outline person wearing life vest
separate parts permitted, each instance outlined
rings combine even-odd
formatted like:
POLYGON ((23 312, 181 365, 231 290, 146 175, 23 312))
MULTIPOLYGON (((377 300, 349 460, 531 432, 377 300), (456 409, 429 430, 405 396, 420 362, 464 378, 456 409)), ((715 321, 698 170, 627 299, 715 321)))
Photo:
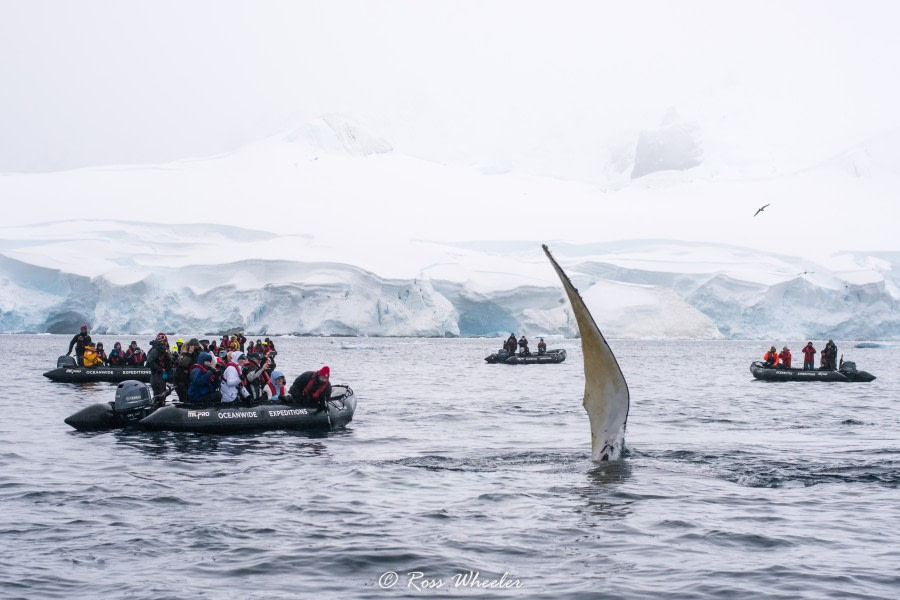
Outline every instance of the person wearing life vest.
POLYGON ((274 370, 267 384, 268 394, 271 401, 280 403, 287 402, 289 398, 286 386, 286 378, 283 372, 279 370, 274 370))
POLYGON ((247 355, 247 361, 243 364, 242 377, 244 387, 247 392, 247 398, 252 401, 259 402, 267 399, 268 390, 267 385, 270 379, 268 371, 266 369, 268 362, 268 358, 263 358, 260 353, 252 352, 247 355))
POLYGON ((88 325, 82 325, 79 333, 74 336, 70 342, 69 348, 67 352, 67 356, 70 356, 74 347, 76 355, 76 359, 78 366, 84 366, 84 361, 83 357, 84 353, 84 349, 86 345, 92 344, 92 340, 88 332, 88 325))
POLYGON ((815 363, 814 356, 817 352, 813 345, 813 344, 810 340, 807 345, 802 349, 804 356, 804 361, 803 370, 815 370, 815 363))
POLYGON ((242 383, 243 366, 247 362, 244 353, 234 350, 226 360, 226 367, 224 371, 220 388, 223 403, 233 403, 246 397, 247 392, 242 383))
POLYGON ((113 367, 120 367, 125 366, 125 354, 122 349, 120 342, 115 342, 113 350, 109 354, 107 360, 107 365, 113 367))
POLYGON ((296 378, 290 387, 289 394, 292 398, 294 402, 324 408, 326 401, 330 399, 332 390, 330 382, 330 367, 324 366, 317 371, 309 371, 305 372, 296 378))
POLYGON ((83 366, 86 367, 102 366, 103 362, 99 356, 95 348, 92 344, 85 345, 82 357, 83 366))
POLYGON ((103 342, 98 342, 95 347, 96 352, 101 361, 101 364, 106 365, 108 364, 108 359, 107 354, 104 349, 103 342))
POLYGON ((128 349, 125 354, 125 360, 126 366, 133 366, 140 367, 145 365, 146 356, 142 349, 139 348, 136 341, 132 341, 128 349))
POLYGON ((764 354, 763 358, 766 367, 776 367, 779 361, 779 357, 776 349, 773 345, 768 352, 764 354))
POLYGON ((539 342, 537 346, 538 350, 538 355, 542 355, 546 353, 547 346, 543 338, 539 338, 539 342))
POLYGON ((218 402, 222 397, 219 388, 221 371, 213 367, 213 356, 207 352, 202 352, 198 354, 197 362, 190 367, 190 382, 187 394, 188 403, 205 403, 218 402))
POLYGON ((200 351, 199 342, 196 338, 192 338, 187 344, 179 344, 182 350, 176 357, 174 361, 175 366, 172 380, 177 394, 180 401, 184 402, 188 402, 188 392, 190 384, 191 370, 192 366, 198 362, 200 351))
POLYGON ((788 347, 784 346, 781 353, 778 354, 778 357, 783 367, 789 369, 791 368, 791 364, 792 356, 790 351, 788 347))

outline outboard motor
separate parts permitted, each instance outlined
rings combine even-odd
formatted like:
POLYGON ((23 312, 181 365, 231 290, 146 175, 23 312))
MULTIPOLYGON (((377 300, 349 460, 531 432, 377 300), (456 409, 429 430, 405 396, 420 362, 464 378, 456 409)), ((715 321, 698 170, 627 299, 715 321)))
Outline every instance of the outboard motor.
POLYGON ((152 412, 154 408, 151 392, 147 385, 141 382, 133 380, 129 380, 121 383, 117 386, 113 411, 116 416, 131 421, 138 421, 152 412))
POLYGON ((57 368, 66 367, 76 367, 77 363, 75 358, 69 355, 63 355, 58 357, 57 364, 57 368))
POLYGON ((839 370, 842 372, 851 373, 857 373, 857 368, 855 362, 849 361, 843 361, 840 366, 839 370))

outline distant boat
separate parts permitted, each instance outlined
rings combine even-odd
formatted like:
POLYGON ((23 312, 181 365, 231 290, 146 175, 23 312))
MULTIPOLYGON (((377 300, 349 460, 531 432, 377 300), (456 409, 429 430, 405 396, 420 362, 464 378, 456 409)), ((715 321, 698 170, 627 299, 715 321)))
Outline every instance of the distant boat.
POLYGON ((485 357, 485 361, 490 364, 507 364, 511 365, 526 364, 552 364, 564 362, 566 358, 566 351, 563 349, 551 349, 542 354, 533 353, 524 356, 517 354, 510 355, 507 351, 503 350, 485 357))
POLYGON ((139 367, 135 366, 119 367, 96 366, 92 367, 78 367, 73 357, 65 355, 59 357, 56 368, 42 374, 53 381, 71 383, 104 382, 112 382, 116 383, 131 380, 150 382, 150 367, 139 367))
POLYGON ((810 370, 776 367, 766 367, 762 361, 756 361, 751 364, 750 371, 756 379, 768 381, 798 381, 807 382, 811 381, 834 382, 871 382, 877 378, 873 375, 864 371, 857 371, 855 363, 846 360, 841 364, 841 368, 836 371, 824 370, 810 370))

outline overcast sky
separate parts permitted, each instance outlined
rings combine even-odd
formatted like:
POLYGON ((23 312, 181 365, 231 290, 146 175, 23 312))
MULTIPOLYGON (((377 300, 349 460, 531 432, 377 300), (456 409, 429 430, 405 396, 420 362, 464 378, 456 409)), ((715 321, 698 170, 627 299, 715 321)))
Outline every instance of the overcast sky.
POLYGON ((90 165, 162 161, 224 152, 327 113, 347 114, 390 141, 398 151, 430 159, 475 164, 539 164, 564 154, 589 166, 612 145, 633 143, 635 130, 656 127, 671 106, 712 133, 707 149, 738 160, 811 161, 897 125, 900 2, 768 2, 422 1, 81 1, 0 0, 0 172, 57 170, 90 165))

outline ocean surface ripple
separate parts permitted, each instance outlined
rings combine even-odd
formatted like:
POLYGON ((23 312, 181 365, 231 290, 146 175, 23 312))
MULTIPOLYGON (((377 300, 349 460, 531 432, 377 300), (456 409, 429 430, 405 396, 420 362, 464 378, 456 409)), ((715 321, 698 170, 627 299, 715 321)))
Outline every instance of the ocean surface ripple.
MULTIPOLYGON (((79 434, 62 420, 85 405, 113 400, 115 384, 58 384, 41 376, 67 348, 68 336, 3 336, 0 347, 13 376, 0 393, 0 598, 375 598, 379 597, 678 598, 894 598, 900 596, 900 420, 896 406, 900 347, 841 347, 845 357, 879 378, 868 384, 755 382, 748 367, 772 342, 686 342, 610 341, 632 390, 625 459, 611 463, 591 463, 588 418, 581 405, 583 381, 579 340, 552 340, 549 346, 568 350, 565 364, 524 366, 487 365, 482 358, 497 349, 499 340, 277 338, 280 368, 290 377, 328 363, 334 382, 350 384, 360 402, 349 428, 329 433, 266 432, 227 436, 126 430, 79 434)), ((117 337, 97 336, 110 348, 117 337)))

